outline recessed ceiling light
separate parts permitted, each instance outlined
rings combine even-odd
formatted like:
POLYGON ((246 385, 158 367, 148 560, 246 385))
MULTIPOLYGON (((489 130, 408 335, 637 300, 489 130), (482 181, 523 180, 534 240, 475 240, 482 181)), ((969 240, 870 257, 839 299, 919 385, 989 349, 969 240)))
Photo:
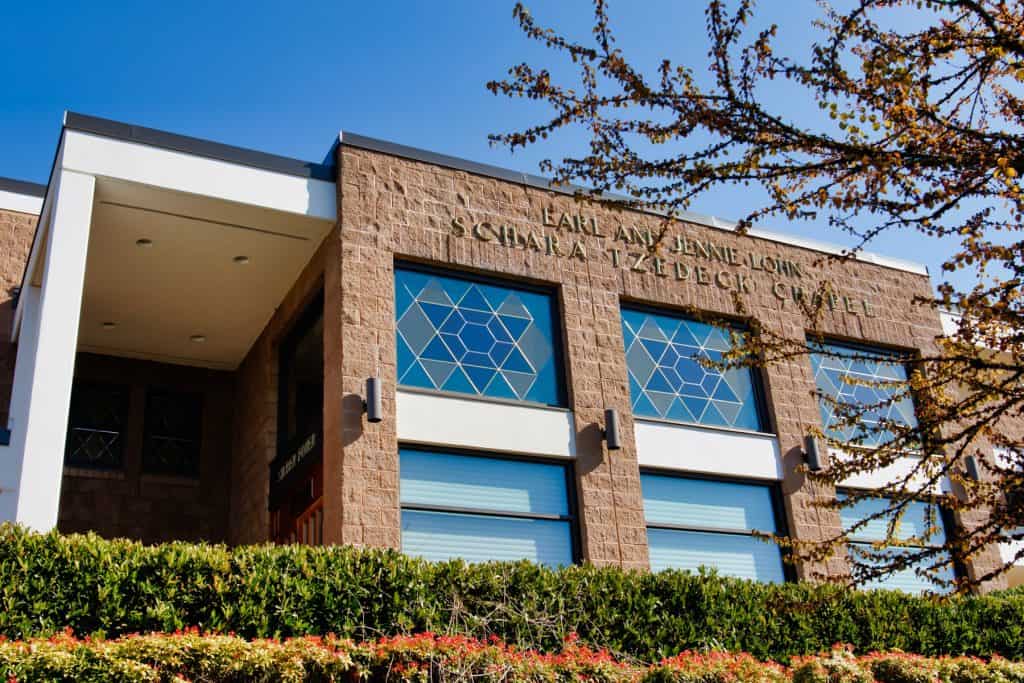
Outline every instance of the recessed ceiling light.
POLYGON ((201 334, 191 335, 190 340, 195 343, 202 343, 206 341, 206 336, 201 334))
POLYGON ((136 245, 145 248, 153 246, 153 241, 148 238, 141 238, 136 241, 136 245))
POLYGON ((233 262, 237 264, 248 264, 250 261, 249 257, 244 255, 240 255, 233 257, 233 262))
POLYGON ((117 323, 113 321, 105 321, 101 323, 101 327, 104 329, 112 329, 116 327, 117 323))

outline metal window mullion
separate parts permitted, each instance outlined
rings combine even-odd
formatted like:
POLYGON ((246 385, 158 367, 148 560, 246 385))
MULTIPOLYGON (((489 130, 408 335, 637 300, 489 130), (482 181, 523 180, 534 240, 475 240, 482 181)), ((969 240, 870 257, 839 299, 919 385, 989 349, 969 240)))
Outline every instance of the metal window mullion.
POLYGON ((439 506, 410 503, 402 503, 400 509, 413 511, 471 515, 506 518, 528 519, 550 521, 572 522, 575 518, 570 515, 564 515, 494 510, 453 506, 439 506))
POLYGON ((653 523, 648 521, 646 525, 648 529, 655 529, 686 532, 706 533, 713 534, 724 534, 738 536, 746 536, 753 537, 753 530, 744 530, 713 527, 695 527, 665 523, 653 523))

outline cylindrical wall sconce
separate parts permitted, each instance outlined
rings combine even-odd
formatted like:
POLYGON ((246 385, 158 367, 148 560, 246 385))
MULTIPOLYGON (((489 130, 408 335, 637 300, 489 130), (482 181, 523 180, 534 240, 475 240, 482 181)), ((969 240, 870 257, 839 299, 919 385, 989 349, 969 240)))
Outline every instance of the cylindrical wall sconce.
POLYGON ((366 398, 364 404, 364 409, 367 415, 367 421, 371 423, 377 423, 381 422, 383 418, 382 395, 382 382, 380 377, 371 377, 366 380, 366 398))
POLYGON ((604 436, 608 450, 621 450, 621 442, 619 415, 617 410, 609 408, 605 410, 605 425, 604 436))
POLYGON ((974 455, 969 455, 965 457, 964 461, 966 473, 968 477, 975 481, 981 481, 982 478, 980 465, 977 459, 974 455))
POLYGON ((828 455, 817 438, 812 435, 806 435, 804 438, 804 454, 809 470, 813 472, 819 472, 825 470, 828 466, 828 455))

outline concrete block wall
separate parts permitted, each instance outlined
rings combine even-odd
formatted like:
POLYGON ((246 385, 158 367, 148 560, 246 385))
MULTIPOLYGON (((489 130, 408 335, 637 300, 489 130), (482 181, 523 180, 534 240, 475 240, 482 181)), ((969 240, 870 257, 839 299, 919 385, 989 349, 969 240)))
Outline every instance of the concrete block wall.
MULTIPOLYGON (((342 143, 338 151, 339 183, 338 282, 328 281, 338 302, 341 372, 340 449, 330 459, 327 488, 342 491, 337 501, 327 501, 327 541, 396 548, 400 545, 397 443, 394 418, 395 365, 393 271, 396 259, 550 286, 558 295, 562 314, 569 406, 576 419, 577 456, 576 470, 583 557, 592 563, 647 568, 648 553, 619 309, 621 302, 637 302, 677 310, 694 309, 737 316, 737 293, 745 315, 759 320, 770 332, 801 339, 807 324, 806 315, 792 296, 793 286, 803 287, 807 296, 827 281, 837 296, 825 309, 822 326, 830 336, 908 350, 930 351, 942 328, 934 310, 913 303, 915 297, 932 294, 927 276, 862 261, 830 261, 821 252, 690 223, 676 224, 668 233, 713 244, 736 255, 728 264, 688 259, 688 277, 680 280, 671 263, 689 258, 663 250, 661 263, 634 263, 643 247, 615 239, 619 226, 661 229, 658 216, 610 210, 557 193, 342 143), (361 413, 362 382, 373 373, 384 377, 386 419, 380 424, 366 424, 361 413), (609 454, 600 438, 605 407, 620 409, 624 449, 609 454), (500 226, 514 226, 522 238, 502 244, 500 226), (561 214, 582 216, 582 225, 557 225, 561 214), (792 264, 771 273, 762 271, 768 262, 792 264), (539 237, 531 243, 524 235, 531 231, 539 237), (592 217, 597 229, 585 227, 592 217)), ((786 474, 781 484, 789 533, 798 539, 817 539, 838 531, 838 515, 813 503, 835 496, 832 488, 812 484, 796 472, 806 429, 821 424, 811 369, 806 357, 770 365, 762 375, 771 428, 778 436, 786 474)), ((811 579, 843 574, 846 560, 834 558, 823 565, 797 567, 798 577, 811 579)))
POLYGON ((15 304, 14 291, 20 286, 24 269, 30 251, 38 217, 32 214, 0 209, 0 426, 6 425, 14 373, 15 355, 15 348, 11 341, 11 328, 13 323, 15 304))
POLYGON ((123 433, 123 459, 121 468, 111 471, 64 466, 57 529, 68 533, 93 531, 105 537, 124 537, 154 543, 176 540, 221 542, 227 541, 228 519, 227 481, 231 458, 231 429, 234 398, 232 373, 90 354, 77 354, 74 379, 118 384, 127 388, 129 396, 128 414, 123 433), (199 476, 195 478, 145 473, 142 466, 147 391, 152 388, 202 395, 202 429, 199 476))

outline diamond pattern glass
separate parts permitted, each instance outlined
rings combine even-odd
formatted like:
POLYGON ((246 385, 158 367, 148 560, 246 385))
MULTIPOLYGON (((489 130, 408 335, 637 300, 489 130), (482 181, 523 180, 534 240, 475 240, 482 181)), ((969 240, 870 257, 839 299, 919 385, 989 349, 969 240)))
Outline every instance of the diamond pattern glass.
POLYGON ((637 417, 650 417, 713 426, 757 430, 762 429, 752 371, 745 368, 730 369, 723 372, 700 364, 697 359, 702 358, 719 361, 731 345, 728 329, 672 315, 625 309, 621 313, 633 412, 637 417))
POLYGON ((143 453, 143 469, 147 472, 189 477, 198 477, 201 440, 202 399, 200 395, 174 392, 150 392, 147 398, 145 422, 145 437, 143 453))
POLYGON ((75 381, 72 389, 65 452, 65 463, 70 466, 113 469, 121 466, 124 443, 122 436, 128 413, 128 388, 123 386, 75 381))
POLYGON ((398 380, 400 385, 553 405, 564 405, 560 368, 554 344, 555 333, 552 296, 537 292, 404 268, 395 268, 398 380))
POLYGON ((841 426, 842 416, 838 408, 823 397, 819 399, 823 428, 831 438, 870 447, 885 443, 893 437, 890 431, 878 428, 879 421, 884 420, 912 427, 917 425, 913 402, 909 394, 892 399, 901 393, 907 380, 905 366, 887 359, 892 356, 883 351, 850 347, 834 343, 812 344, 811 362, 817 387, 822 394, 841 404, 852 406, 874 406, 889 401, 888 405, 882 405, 876 408, 864 408, 857 425, 841 426))

